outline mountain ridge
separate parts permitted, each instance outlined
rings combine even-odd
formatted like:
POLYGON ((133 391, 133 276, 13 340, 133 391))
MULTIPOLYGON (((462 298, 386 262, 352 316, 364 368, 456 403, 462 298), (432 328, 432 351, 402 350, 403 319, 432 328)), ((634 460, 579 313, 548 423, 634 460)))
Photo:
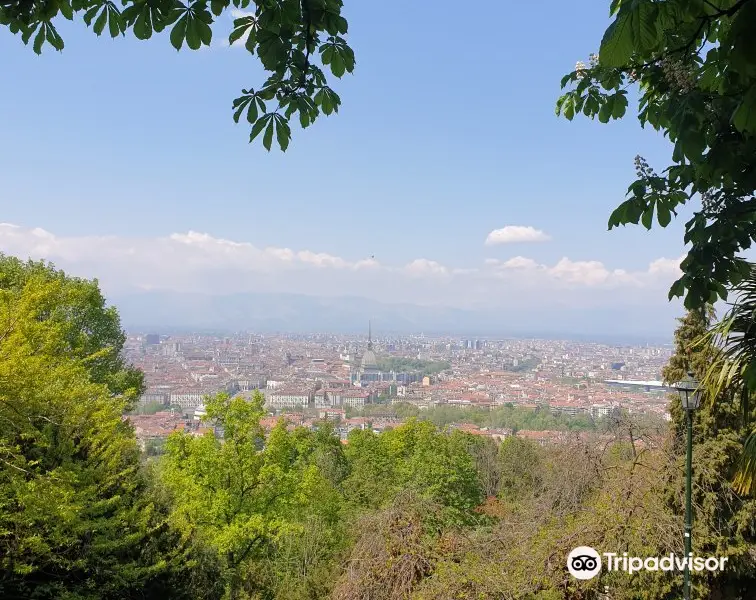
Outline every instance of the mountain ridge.
POLYGON ((109 299, 119 310, 124 327, 133 331, 161 330, 166 331, 253 331, 261 333, 328 333, 345 334, 366 333, 369 320, 378 334, 416 334, 491 337, 526 337, 553 339, 666 343, 670 341, 673 323, 669 322, 668 327, 656 328, 650 323, 640 320, 646 326, 643 331, 627 326, 634 316, 627 310, 566 309, 519 311, 488 309, 469 309, 401 303, 387 303, 357 296, 327 297, 288 293, 264 293, 206 294, 165 291, 148 291, 115 296, 109 299), (578 326, 579 321, 591 326, 578 326))

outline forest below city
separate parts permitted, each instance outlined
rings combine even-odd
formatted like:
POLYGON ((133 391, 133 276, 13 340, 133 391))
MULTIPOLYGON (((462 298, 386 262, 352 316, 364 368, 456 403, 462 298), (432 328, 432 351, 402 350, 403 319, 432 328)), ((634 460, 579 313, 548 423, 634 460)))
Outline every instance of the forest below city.
MULTIPOLYGON (((263 398, 215 396, 207 402, 208 431, 199 436, 178 431, 170 436, 160 456, 143 457, 125 414, 142 389, 142 375, 122 360, 124 337, 116 309, 107 306, 96 282, 69 277, 49 264, 2 257, 0 268, 0 598, 86 600, 117 598, 335 600, 592 598, 608 592, 611 598, 667 599, 679 593, 682 576, 664 572, 606 573, 588 582, 575 581, 566 571, 564 557, 576 544, 646 556, 682 551, 682 417, 678 399, 671 398, 672 423, 640 422, 621 415, 587 436, 575 436, 558 445, 542 447, 514 436, 500 443, 416 418, 383 433, 355 429, 344 445, 325 421, 313 430, 279 423, 267 433, 261 426, 263 398)), ((700 597, 745 598, 756 573, 755 500, 736 492, 730 478, 745 434, 737 406, 717 402, 696 414, 694 551, 730 556, 729 568, 721 573, 694 574, 693 585, 700 597)), ((699 310, 683 318, 665 379, 681 378, 691 342, 705 333, 708 322, 699 310)))
MULTIPOLYGON (((409 403, 398 402, 390 404, 378 404, 368 405, 361 409, 346 407, 346 417, 360 416, 365 417, 392 417, 403 421, 413 418, 423 421, 428 421, 439 427, 457 424, 468 423, 487 428, 542 431, 550 430, 557 431, 573 430, 578 431, 589 431, 603 428, 607 424, 603 418, 594 419, 587 415, 576 415, 556 414, 544 407, 530 408, 518 407, 511 404, 490 408, 464 407, 449 405, 438 405, 423 409, 409 403)), ((652 416, 644 420, 653 420, 652 416)))

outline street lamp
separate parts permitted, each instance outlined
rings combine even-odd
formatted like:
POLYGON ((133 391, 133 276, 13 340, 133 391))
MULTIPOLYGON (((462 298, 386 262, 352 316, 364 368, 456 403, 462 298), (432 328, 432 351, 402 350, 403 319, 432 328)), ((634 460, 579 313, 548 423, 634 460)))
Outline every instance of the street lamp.
MULTIPOLYGON (((699 389, 699 382, 694 379, 693 374, 689 372, 685 378, 673 386, 679 394, 682 407, 686 414, 687 432, 686 473, 686 484, 685 531, 684 535, 685 557, 689 558, 691 551, 692 509, 691 491, 692 485, 692 437, 693 411, 700 407, 701 393, 699 389)), ((684 574, 684 600, 690 600, 690 563, 686 560, 684 574)))

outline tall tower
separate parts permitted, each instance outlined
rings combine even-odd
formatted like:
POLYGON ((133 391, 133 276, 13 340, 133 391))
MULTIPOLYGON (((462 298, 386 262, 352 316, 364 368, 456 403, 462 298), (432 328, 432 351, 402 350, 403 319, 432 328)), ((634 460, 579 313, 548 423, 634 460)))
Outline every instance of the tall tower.
POLYGON ((371 330, 371 321, 369 321, 369 332, 367 350, 372 351, 373 349, 372 339, 371 330))

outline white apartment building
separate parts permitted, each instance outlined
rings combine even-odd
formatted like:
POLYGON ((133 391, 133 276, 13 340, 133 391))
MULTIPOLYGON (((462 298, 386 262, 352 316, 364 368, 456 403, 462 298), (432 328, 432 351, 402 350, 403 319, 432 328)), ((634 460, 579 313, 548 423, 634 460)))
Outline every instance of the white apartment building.
POLYGON ((610 416, 616 414, 618 414, 620 410, 619 407, 613 406, 609 404, 595 404, 591 406, 590 412, 592 417, 595 418, 610 416))
POLYGON ((170 405, 177 406, 183 409, 188 408, 194 408, 204 403, 204 400, 207 395, 206 393, 196 392, 188 392, 184 393, 180 392, 178 393, 170 393, 170 405))
POLYGON ((281 391, 266 394, 266 406, 274 408, 294 408, 298 406, 308 406, 310 398, 310 394, 306 392, 290 391, 281 391))
POLYGON ((365 392, 357 392, 345 391, 341 396, 341 400, 342 406, 348 406, 352 407, 361 408, 366 404, 369 398, 369 393, 365 392))

